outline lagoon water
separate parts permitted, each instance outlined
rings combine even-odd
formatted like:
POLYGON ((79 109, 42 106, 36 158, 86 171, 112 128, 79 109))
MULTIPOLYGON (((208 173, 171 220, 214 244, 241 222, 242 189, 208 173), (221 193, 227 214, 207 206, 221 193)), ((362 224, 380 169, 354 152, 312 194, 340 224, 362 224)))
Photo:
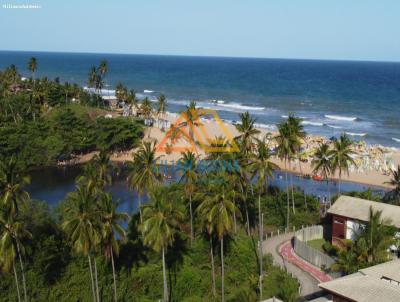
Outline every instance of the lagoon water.
POLYGON ((307 132, 331 137, 346 132, 356 140, 363 139, 370 143, 400 148, 400 63, 375 62, 326 61, 203 57, 128 55, 31 52, 0 52, 0 70, 14 63, 24 76, 29 76, 26 65, 29 58, 35 56, 38 60, 37 76, 55 78, 85 86, 90 67, 98 64, 103 58, 109 62, 109 72, 105 79, 109 91, 104 91, 105 94, 112 94, 113 87, 120 82, 137 91, 139 97, 147 96, 154 100, 162 92, 168 97, 168 111, 179 112, 191 100, 197 100, 200 106, 217 109, 221 118, 232 121, 237 120, 240 112, 248 111, 253 114, 260 126, 272 129, 290 113, 294 113, 304 119, 303 123, 307 132), (209 100, 219 100, 214 103, 209 100))
MULTIPOLYGON (((60 167, 48 168, 31 172, 31 183, 27 189, 32 199, 46 201, 51 207, 55 207, 66 197, 68 193, 75 190, 75 182, 76 178, 82 171, 82 166, 70 166, 66 167, 60 167)), ((136 193, 129 190, 126 181, 126 171, 121 165, 119 175, 115 175, 113 183, 107 190, 113 195, 114 199, 119 200, 120 204, 120 210, 130 213, 137 211, 137 197, 136 193)), ((294 186, 306 192, 322 199, 328 196, 327 186, 326 182, 314 181, 311 179, 300 178, 293 175, 293 182, 294 186)), ((343 193, 353 191, 364 191, 369 188, 377 192, 384 192, 383 188, 347 182, 342 182, 341 189, 343 193)), ((282 172, 276 170, 270 184, 278 187, 283 190, 286 188, 285 178, 282 172)), ((330 185, 330 192, 332 195, 337 193, 337 182, 331 180, 330 185)), ((145 196, 141 199, 145 202, 145 196)), ((174 181, 175 177, 169 181, 174 181)))

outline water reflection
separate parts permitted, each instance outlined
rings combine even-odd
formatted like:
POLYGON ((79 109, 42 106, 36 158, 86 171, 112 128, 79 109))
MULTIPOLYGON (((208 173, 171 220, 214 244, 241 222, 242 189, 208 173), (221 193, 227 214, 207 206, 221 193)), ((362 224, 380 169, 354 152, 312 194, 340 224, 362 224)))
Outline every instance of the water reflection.
MULTIPOLYGON (((33 199, 46 201, 52 208, 65 198, 68 193, 75 190, 75 181, 82 171, 82 166, 71 166, 67 167, 56 168, 56 167, 33 171, 31 174, 31 183, 28 188, 29 193, 33 199)), ((126 169, 124 165, 121 165, 120 173, 114 176, 113 185, 106 189, 112 194, 114 198, 120 201, 120 210, 131 213, 137 210, 137 194, 128 189, 126 178, 126 169)), ((328 193, 326 182, 316 181, 310 179, 298 177, 293 174, 293 182, 294 186, 299 188, 307 193, 323 199, 328 193)), ((370 188, 378 192, 383 192, 383 188, 348 182, 342 182, 341 189, 343 193, 353 191, 364 191, 370 188)), ((274 177, 269 183, 284 190, 286 185, 284 173, 278 171, 274 173, 274 177)), ((331 195, 337 193, 337 182, 333 181, 330 184, 331 195)), ((174 174, 169 182, 174 181, 174 174)), ((146 201, 144 195, 141 200, 146 201)))

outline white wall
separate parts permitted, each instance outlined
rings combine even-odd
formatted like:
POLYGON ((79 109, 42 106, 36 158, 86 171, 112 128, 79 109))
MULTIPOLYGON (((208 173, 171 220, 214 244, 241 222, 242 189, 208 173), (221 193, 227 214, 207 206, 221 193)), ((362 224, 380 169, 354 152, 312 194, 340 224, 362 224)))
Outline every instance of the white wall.
POLYGON ((355 234, 358 232, 359 228, 363 225, 358 222, 351 220, 347 220, 346 225, 346 239, 349 239, 354 240, 355 238, 355 234))

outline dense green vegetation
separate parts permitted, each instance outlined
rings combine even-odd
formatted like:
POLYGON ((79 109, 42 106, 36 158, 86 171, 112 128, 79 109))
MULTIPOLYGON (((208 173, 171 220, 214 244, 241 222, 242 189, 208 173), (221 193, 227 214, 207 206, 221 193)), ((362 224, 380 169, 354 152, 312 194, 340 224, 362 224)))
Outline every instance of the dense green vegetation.
MULTIPOLYGON (((83 175, 77 179, 77 190, 73 192, 55 209, 50 211, 45 203, 29 200, 23 189, 23 172, 14 160, 3 163, 0 175, 2 194, 2 216, 0 229, 3 239, 9 225, 18 224, 18 233, 12 230, 10 243, 0 240, 1 264, 3 272, 0 278, 1 295, 0 301, 17 300, 16 284, 20 284, 20 296, 24 296, 24 286, 30 301, 69 301, 73 300, 89 301, 93 299, 90 280, 93 279, 94 296, 99 295, 101 301, 112 301, 116 292, 118 301, 152 301, 162 298, 173 301, 218 301, 223 289, 226 301, 256 301, 259 295, 257 239, 254 235, 258 196, 251 196, 250 187, 245 188, 249 197, 247 203, 251 228, 250 236, 246 234, 244 210, 239 204, 243 202, 243 195, 231 196, 230 202, 222 194, 223 183, 196 184, 196 193, 193 198, 193 218, 194 239, 190 241, 190 212, 186 184, 174 184, 166 187, 155 185, 150 189, 150 201, 142 207, 142 224, 139 213, 131 217, 126 233, 120 224, 128 218, 126 214, 117 212, 117 204, 103 189, 111 182, 110 174, 113 168, 104 152, 85 167, 83 175), (237 221, 231 215, 214 217, 214 208, 221 206, 235 210, 237 221), (223 259, 218 256, 223 242, 223 259), (16 268, 17 282, 13 276, 12 268, 16 268), (162 248, 165 248, 165 262, 162 261, 162 248), (168 285, 167 290, 163 293, 163 282, 168 285), (167 279, 163 281, 163 265, 167 279), (221 275, 223 263, 225 275, 221 275), (210 247, 214 258, 210 258, 210 247), (19 264, 19 254, 23 268, 19 264), (6 249, 15 251, 10 254, 6 249), (114 293, 114 275, 116 282, 114 293), (15 188, 8 192, 9 187, 15 188), (215 278, 213 283, 212 270, 215 278)), ((298 292, 298 283, 281 270, 273 266, 269 257, 263 257, 263 297, 277 296, 287 301, 294 301, 298 292)), ((266 226, 284 226, 286 219, 284 215, 286 195, 271 188, 260 200, 263 211, 279 218, 264 221, 266 226), (283 209, 275 206, 275 200, 279 200, 283 209)), ((301 200, 292 219, 298 223, 314 223, 318 218, 316 200, 308 196, 308 211, 304 209, 303 196, 297 192, 295 198, 301 200)), ((150 158, 155 149, 143 146, 136 155, 131 174, 152 178, 143 169, 143 161, 138 165, 137 159, 150 158)), ((158 174, 154 161, 148 161, 153 168, 148 170, 158 174)), ((216 179, 222 175, 210 175, 211 179, 216 179)), ((226 192, 233 183, 228 182, 226 192)))
MULTIPOLYGON (((30 206, 23 209, 24 215, 31 217, 26 227, 32 230, 32 240, 27 241, 26 268, 27 290, 31 301, 91 301, 90 278, 88 267, 87 258, 76 254, 71 251, 65 236, 52 217, 44 203, 32 202, 30 206)), ((137 230, 134 226, 136 219, 130 223, 126 244, 122 244, 120 254, 116 260, 117 280, 117 289, 119 301, 154 301, 160 299, 162 295, 162 270, 159 255, 144 247, 137 237, 137 230)), ((167 255, 168 271, 168 278, 171 285, 171 297, 173 301, 213 301, 211 290, 211 283, 209 259, 209 247, 205 240, 198 238, 194 243, 193 248, 188 248, 187 244, 183 246, 175 245, 167 255)), ((257 271, 257 264, 252 239, 243 234, 238 234, 235 240, 231 241, 225 259, 227 301, 257 301, 256 291, 258 282, 257 271)), ((271 266, 270 260, 266 257, 265 297, 276 295, 289 302, 291 297, 296 296, 297 288, 297 282, 275 267, 271 266)), ((106 259, 97 258, 99 285, 101 291, 102 301, 113 301, 112 274, 112 269, 106 259)), ((14 282, 11 274, 2 274, 0 278, 0 286, 1 290, 0 301, 17 301, 14 282)), ((219 292, 220 275, 217 274, 217 289, 219 292)), ((216 258, 216 268, 220 268, 220 262, 216 258)))
MULTIPOLYGON (((130 149, 137 144, 142 136, 142 123, 130 118, 103 118, 108 112, 100 97, 95 94, 90 94, 78 86, 67 83, 61 84, 57 78, 53 81, 46 78, 38 79, 33 78, 39 64, 33 57, 29 62, 28 67, 32 74, 31 78, 22 80, 15 66, 11 66, 0 73, 0 138, 0 158, 9 158, 14 154, 18 154, 23 164, 30 167, 54 165, 61 161, 68 160, 77 155, 96 150, 118 151, 130 149)), ((104 63, 99 68, 104 76, 104 63)), ((101 77, 97 76, 97 81, 102 81, 101 77)))
POLYGON ((10 154, 18 154, 27 166, 38 166, 55 165, 59 161, 71 159, 75 155, 87 153, 96 150, 128 150, 137 144, 141 135, 141 125, 137 122, 131 120, 127 118, 122 118, 108 119, 103 117, 91 118, 87 112, 93 109, 81 108, 81 105, 67 105, 62 107, 54 109, 51 114, 36 121, 21 122, 16 125, 12 124, 8 124, 0 127, 0 134, 3 139, 0 142, 0 157, 9 157, 10 154), (82 114, 76 113, 78 109, 82 114))
MULTIPOLYGON (((319 202, 293 188, 290 197, 292 204, 286 203, 289 195, 267 185, 274 166, 270 161, 270 152, 263 141, 255 140, 254 120, 246 114, 242 116, 246 126, 241 131, 242 135, 236 139, 243 153, 210 153, 206 160, 210 162, 214 160, 237 161, 238 170, 226 170, 222 166, 207 172, 207 178, 196 168, 198 159, 193 153, 182 154, 183 176, 178 183, 165 187, 155 153, 155 143, 145 141, 134 155, 127 179, 129 187, 136 190, 140 196, 147 195, 149 201, 139 208, 139 213, 131 217, 118 211, 118 205, 105 190, 111 182, 113 168, 109 160, 108 152, 124 146, 125 140, 116 140, 117 134, 112 136, 103 135, 116 125, 107 119, 91 117, 81 105, 63 104, 40 116, 40 120, 55 124, 50 133, 63 134, 62 141, 68 149, 53 153, 70 154, 91 148, 102 148, 102 152, 85 167, 84 172, 77 180, 77 188, 52 212, 42 203, 30 200, 23 187, 30 181, 25 177, 24 165, 20 164, 26 158, 9 156, 3 159, 0 171, 1 204, 0 255, 2 300, 36 300, 151 301, 162 299, 166 301, 254 301, 276 295, 287 301, 294 301, 298 294, 298 283, 271 263, 257 243, 263 236, 263 230, 294 225, 311 224, 318 221, 319 202), (98 135, 92 140, 88 134, 92 131, 98 135), (122 227, 128 219, 130 224, 127 230, 122 227), (257 150, 247 140, 257 142, 257 150), (261 212, 267 214, 260 222, 261 212), (74 139, 85 135, 85 140, 74 139), (70 124, 80 124, 76 128, 70 124)), ((192 125, 196 125, 198 117, 193 115, 192 125)), ((214 144, 227 144, 217 138, 214 144)))

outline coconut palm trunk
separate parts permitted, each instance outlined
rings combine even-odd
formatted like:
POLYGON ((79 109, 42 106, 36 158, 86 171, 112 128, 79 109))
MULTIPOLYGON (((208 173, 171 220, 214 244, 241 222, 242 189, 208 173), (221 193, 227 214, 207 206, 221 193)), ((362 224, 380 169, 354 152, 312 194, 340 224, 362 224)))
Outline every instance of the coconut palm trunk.
POLYGON ((225 301, 224 290, 224 251, 223 244, 224 246, 223 235, 220 240, 221 244, 220 248, 221 250, 221 301, 223 302, 225 301))
POLYGON ((289 226, 290 208, 290 203, 289 188, 288 179, 288 175, 286 167, 286 159, 285 162, 285 176, 286 186, 287 204, 287 209, 286 226, 289 231, 289 226))
POLYGON ((111 253, 111 260, 113 275, 113 280, 114 296, 114 301, 117 302, 117 290, 116 279, 115 266, 114 262, 113 249, 111 245, 110 249, 111 253))
POLYGON ((163 281, 164 285, 163 292, 163 298, 164 302, 168 302, 168 287, 167 282, 166 269, 165 254, 165 250, 163 246, 162 250, 162 254, 163 270, 163 281))
MULTIPOLYGON (((289 175, 290 181, 291 192, 292 206, 292 210, 295 215, 295 207, 294 194, 293 179, 293 175, 294 174, 290 173, 290 177, 289 175)), ((289 170, 291 171, 291 162, 289 159, 289 170)))
POLYGON ((326 178, 327 184, 328 198, 329 203, 331 203, 331 199, 330 188, 329 181, 328 177, 326 178))
POLYGON ((237 234, 237 225, 236 214, 235 212, 233 216, 234 226, 234 233, 237 234))
POLYGON ((250 235, 250 225, 249 214, 247 204, 246 202, 245 207, 246 214, 247 226, 247 233, 249 237, 250 235))
POLYGON ((250 236, 250 225, 248 209, 247 204, 247 189, 245 194, 244 191, 243 184, 241 184, 241 188, 242 194, 243 194, 245 198, 245 203, 244 201, 245 207, 246 218, 247 230, 247 235, 250 236))
POLYGON ((191 246, 192 248, 194 236, 193 225, 193 218, 192 201, 192 197, 190 193, 189 196, 189 200, 190 216, 190 229, 191 246))
POLYGON ((142 214, 141 205, 142 207, 141 200, 141 193, 138 192, 138 198, 139 214, 140 222, 142 225, 143 220, 142 222, 142 214))
POLYGON ((18 243, 17 244, 17 248, 18 254, 21 270, 23 285, 24 297, 24 301, 26 302, 28 301, 27 296, 26 280, 25 275, 24 267, 20 250, 20 247, 18 243))
POLYGON ((13 264, 13 268, 15 281, 17 293, 18 298, 18 302, 21 302, 21 297, 20 293, 19 284, 18 277, 16 269, 15 264, 13 264))
POLYGON ((93 301, 95 302, 97 301, 96 298, 95 286, 93 276, 93 270, 92 268, 91 257, 89 253, 88 257, 90 273, 91 279, 92 293, 93 297, 93 301))
POLYGON ((262 286, 263 266, 263 250, 262 246, 263 236, 263 224, 261 210, 261 191, 258 196, 258 201, 259 221, 259 263, 260 267, 259 268, 260 288, 260 300, 261 302, 262 294, 262 286))
POLYGON ((213 241, 211 236, 210 241, 210 249, 211 267, 212 283, 213 289, 212 287, 213 292, 213 296, 216 297, 216 290, 215 273, 214 257, 213 252, 213 241))
POLYGON ((96 292, 97 302, 100 302, 99 288, 98 281, 98 273, 97 268, 96 259, 94 256, 94 262, 95 278, 96 292))
MULTIPOLYGON (((304 203, 306 210, 308 207, 307 200, 306 196, 307 197, 304 190, 303 191, 304 199, 304 203)), ((299 160, 299 168, 301 176, 302 178, 303 174, 302 167, 300 159, 299 160)))

